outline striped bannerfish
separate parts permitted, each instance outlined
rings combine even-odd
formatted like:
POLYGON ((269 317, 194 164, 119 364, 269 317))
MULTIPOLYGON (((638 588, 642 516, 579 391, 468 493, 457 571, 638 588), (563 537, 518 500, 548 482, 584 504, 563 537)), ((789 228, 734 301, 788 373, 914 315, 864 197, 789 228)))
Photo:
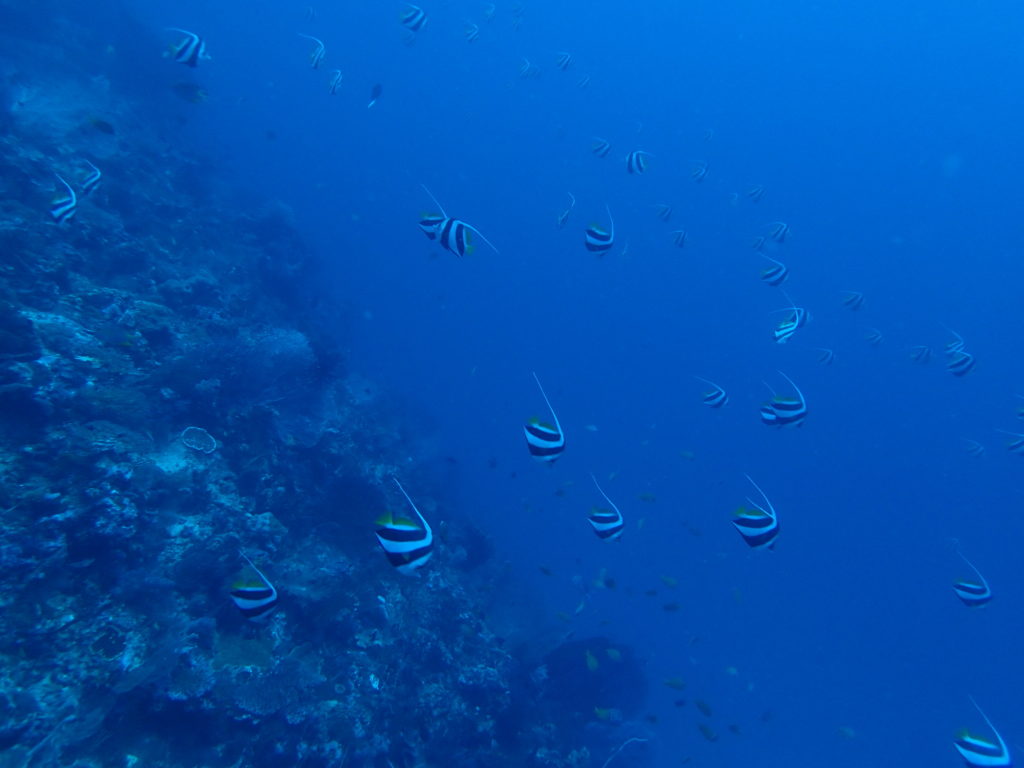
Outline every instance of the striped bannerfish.
POLYGON ((493 3, 486 3, 484 10, 484 17, 485 21, 490 22, 493 18, 496 11, 496 5, 493 3))
POLYGON ((535 79, 540 77, 541 72, 540 68, 530 62, 530 60, 524 57, 523 62, 518 71, 520 78, 525 79, 535 79))
POLYGON ((778 395, 769 387, 773 396, 772 400, 761 407, 761 421, 767 425, 780 427, 789 426, 800 427, 806 418, 807 408, 806 401, 800 390, 787 375, 779 371, 780 375, 786 379, 796 392, 796 397, 782 397, 778 395))
POLYGON ((423 188, 441 210, 441 215, 431 214, 422 216, 419 225, 424 234, 431 240, 438 240, 443 248, 461 257, 473 253, 474 247, 471 242, 471 233, 475 233, 480 238, 498 254, 496 247, 492 244, 474 227, 461 220, 448 217, 443 208, 427 187, 421 184, 423 188))
POLYGON ((301 37, 305 38, 314 42, 314 46, 310 54, 310 61, 312 69, 317 69, 323 61, 325 56, 325 47, 323 42, 317 38, 303 33, 296 33, 301 37))
POLYGON ((707 177, 709 169, 709 164, 706 162, 702 162, 696 164, 691 172, 691 177, 695 182, 700 183, 707 177))
POLYGON ((530 419, 524 427, 524 431, 529 452, 536 460, 546 462, 553 462, 565 451, 565 437, 556 414, 535 372, 533 376, 554 420, 554 427, 535 418, 530 419))
POLYGON ((592 479, 599 492, 605 499, 612 509, 593 508, 588 516, 588 520, 599 538, 610 541, 619 539, 624 529, 624 520, 620 511, 599 485, 595 476, 591 474, 592 479))
POLYGON ((465 39, 470 43, 475 42, 479 37, 480 32, 479 27, 477 24, 468 21, 465 28, 465 39))
POLYGON ((576 83, 577 87, 583 89, 588 87, 591 81, 591 76, 588 74, 580 78, 576 83))
POLYGON ((602 255, 611 249, 614 244, 614 221, 610 213, 610 210, 606 204, 606 210, 611 224, 609 230, 605 230, 598 225, 592 223, 585 231, 585 246, 588 251, 602 255))
POLYGON ((779 533, 779 523, 776 512, 768 497, 752 479, 749 475, 745 475, 748 480, 762 496, 766 509, 754 502, 749 497, 745 498, 749 506, 741 506, 734 514, 733 524, 748 545, 754 549, 773 549, 777 537, 779 533))
POLYGON ((230 596, 245 618, 256 621, 263 619, 273 611, 278 605, 278 593, 269 581, 244 553, 240 553, 252 569, 259 576, 259 581, 253 580, 240 581, 233 586, 230 592, 230 596))
POLYGON ((931 348, 925 345, 917 345, 911 348, 910 355, 912 361, 918 364, 926 364, 931 358, 931 348))
POLYGON ((833 350, 826 348, 817 348, 817 351, 820 353, 817 359, 819 363, 827 366, 831 366, 835 358, 835 354, 833 350))
POLYGON ((881 344, 884 339, 884 337, 881 331, 875 328, 868 328, 864 339, 872 346, 877 346, 881 344))
MULTIPOLYGON (((1015 410, 1016 417, 1019 419, 1024 419, 1024 405, 1018 406, 1015 410)), ((1024 399, 1024 395, 1016 394, 1014 396, 1020 399, 1024 399)))
POLYGON ((760 279, 768 285, 773 287, 781 285, 788 277, 789 271, 785 264, 769 256, 761 250, 759 254, 772 263, 772 265, 763 269, 760 274, 760 279))
POLYGON ((73 218, 76 212, 78 200, 77 196, 71 187, 59 174, 54 174, 67 191, 63 193, 57 192, 52 200, 49 211, 51 216, 58 224, 62 224, 73 218))
POLYGON ((953 335, 953 339, 945 345, 944 350, 946 355, 952 355, 956 353, 961 352, 965 349, 965 342, 962 336, 955 332, 947 328, 945 329, 953 335))
POLYGON ((864 301, 863 293, 854 291, 846 291, 841 304, 848 309, 855 311, 859 310, 863 307, 864 301))
POLYGON ((196 34, 183 29, 171 27, 167 30, 178 32, 186 36, 176 45, 172 45, 168 54, 176 62, 184 64, 191 68, 196 68, 200 60, 207 60, 211 59, 206 50, 205 41, 196 34))
POLYGON ((782 344, 789 340, 797 330, 805 325, 809 318, 809 314, 805 308, 794 306, 777 311, 787 311, 791 313, 789 317, 783 320, 778 324, 773 332, 774 338, 777 344, 782 344))
POLYGON ((666 204, 656 204, 656 214, 658 219, 664 222, 668 222, 671 218, 673 211, 673 206, 666 204))
POLYGON ((998 429, 997 431, 1010 436, 1014 439, 1007 442, 1006 447, 1008 451, 1016 455, 1024 456, 1024 434, 1011 432, 1006 430, 998 429))
POLYGON ((611 147, 610 142, 602 138, 594 137, 591 147, 592 153, 601 158, 605 158, 610 152, 611 147))
POLYGON ((975 359, 973 355, 963 350, 950 354, 946 369, 955 376, 960 377, 964 376, 972 370, 975 364, 975 359))
POLYGON ((103 174, 98 168, 89 161, 85 160, 86 164, 89 165, 91 170, 84 179, 81 186, 83 195, 89 195, 97 189, 101 181, 103 174))
POLYGON ((704 404, 711 408, 717 409, 727 404, 729 399, 727 394, 724 389, 712 381, 700 376, 695 376, 695 378, 709 385, 712 389, 704 393, 702 400, 704 404))
POLYGON ((574 59, 570 53, 566 52, 557 52, 556 67, 564 72, 572 66, 574 59))
POLYGON ((407 3, 405 9, 400 15, 400 21, 402 25, 411 32, 415 33, 421 30, 427 21, 427 14, 419 7, 415 5, 407 3))
POLYGON ((675 230, 673 233, 673 244, 678 248, 683 248, 686 242, 688 234, 686 230, 675 230))
POLYGON ((433 538, 432 529, 397 479, 393 478, 395 483, 407 500, 417 519, 413 520, 407 517, 397 516, 390 512, 386 512, 376 520, 377 527, 376 534, 379 544, 385 552, 389 563, 402 574, 411 574, 426 563, 433 554, 433 538))
POLYGON ((790 233, 790 226, 784 222, 775 222, 771 225, 772 229, 769 234, 769 237, 776 242, 782 244, 788 237, 790 233))
POLYGON ((979 457, 984 456, 986 449, 980 442, 972 439, 966 439, 964 442, 964 450, 970 455, 974 457, 979 457))
POLYGON ((343 79, 343 73, 339 70, 333 70, 329 83, 329 95, 335 95, 341 86, 343 79))
POLYGON ((647 158, 652 156, 651 154, 642 150, 634 150, 627 155, 626 160, 627 171, 631 174, 640 174, 644 173, 647 167, 647 158))
POLYGON ((557 226, 559 229, 563 229, 576 203, 576 199, 572 193, 567 193, 570 198, 571 202, 570 206, 558 216, 557 222, 557 226))
POLYGON ((752 202, 757 203, 765 196, 765 188, 761 185, 756 185, 747 191, 746 195, 752 202))
POLYGON ((995 736, 995 742, 980 737, 972 736, 966 729, 961 731, 954 740, 954 747, 965 761, 970 768, 985 768, 1008 767, 1012 765, 1012 758, 1005 742, 988 717, 972 697, 971 702, 982 716, 988 727, 995 736))
POLYGON ((953 589, 957 597, 968 607, 980 607, 990 602, 993 596, 990 588, 986 580, 977 568, 968 558, 958 551, 959 555, 964 561, 975 573, 977 580, 959 580, 953 583, 953 589))
POLYGON ((709 142, 713 140, 715 135, 715 129, 709 128, 705 130, 703 135, 703 139, 709 142))

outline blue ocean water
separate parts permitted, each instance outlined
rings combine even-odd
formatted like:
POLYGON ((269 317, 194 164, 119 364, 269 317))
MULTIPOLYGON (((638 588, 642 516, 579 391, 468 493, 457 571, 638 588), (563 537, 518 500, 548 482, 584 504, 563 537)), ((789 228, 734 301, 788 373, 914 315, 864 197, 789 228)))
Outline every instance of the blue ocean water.
MULTIPOLYGON (((462 576, 489 594, 493 622, 520 621, 510 633, 555 650, 564 641, 595 649, 597 673, 617 663, 597 649, 621 644, 642 660, 644 706, 619 721, 615 701, 585 701, 594 717, 566 740, 595 750, 583 765, 603 766, 615 745, 636 737, 610 765, 781 765, 826 760, 831 766, 957 764, 952 737, 959 727, 993 738, 968 696, 974 696, 1010 745, 1024 741, 1015 694, 1024 682, 1016 641, 1024 582, 1014 544, 1022 536, 1020 462, 997 429, 1018 431, 1021 384, 1019 289, 1022 35, 1024 11, 1009 2, 870 3, 847 7, 816 3, 494 3, 454 0, 422 5, 429 21, 413 34, 398 19, 409 7, 392 1, 343 7, 293 2, 125 2, 82 9, 66 2, 2 8, 8 35, 23 41, 3 58, 5 78, 34 67, 34 46, 61 46, 54 29, 88 41, 63 65, 103 76, 132 106, 131 121, 155 123, 167 144, 198 160, 196 174, 244 219, 274 200, 319 264, 309 276, 336 325, 314 329, 382 397, 388 417, 403 424, 396 463, 427 485, 409 493, 435 499, 434 522, 474 526, 492 542, 500 570, 462 576), (744 475, 756 481, 778 511, 781 533, 773 551, 750 550, 729 521, 753 490, 744 475), (550 415, 530 373, 538 375, 565 431, 566 453, 550 466, 530 459, 521 430, 528 417, 550 415), (472 224, 489 240, 461 259, 424 236, 419 219, 437 210, 424 185, 451 216, 472 224), (809 413, 801 428, 768 428, 757 415, 771 388, 789 392, 782 372, 805 394, 809 413), (600 541, 589 529, 587 511, 601 504, 591 472, 626 517, 621 541, 600 541), (957 603, 951 584, 968 575, 958 549, 982 570, 996 597, 977 611, 957 603), (201 34, 211 56, 192 71, 159 55, 181 37, 167 26, 201 34), (584 228, 608 223, 614 217, 615 246, 601 257, 584 249, 584 228), (953 332, 963 337, 977 365, 963 378, 946 371, 953 332), (783 345, 771 338, 792 299, 811 319, 783 345), (769 262, 751 245, 763 235, 765 252, 791 270, 781 288, 758 279, 769 262), (695 376, 713 379, 731 398, 720 410, 701 404, 706 387, 695 376), (626 154, 651 153, 645 173, 627 174, 626 154), (324 64, 310 68, 311 43, 298 32, 323 39, 324 64), (181 82, 203 89, 197 104, 176 96, 181 82), (846 291, 864 293, 862 309, 843 306, 846 291), (783 243, 768 236, 780 220, 792 228, 783 243), (926 365, 910 360, 916 344, 932 350, 926 365), (591 150, 596 136, 612 144, 604 159, 591 150), (572 194, 576 202, 563 229, 556 225, 572 194), (327 91, 333 69, 344 75, 336 95, 327 91), (982 457, 964 450, 967 439, 986 446, 982 457), (818 348, 834 350, 834 364, 821 365, 818 348), (560 51, 573 56, 564 72, 555 64, 560 51), (657 205, 672 206, 671 220, 658 220, 657 205), (539 75, 521 76, 524 59, 539 75)), ((335 499, 346 537, 369 538, 376 511, 344 496, 335 499)), ((269 280, 266 302, 302 303, 269 280)), ((378 569, 356 578, 394 583, 400 575, 378 569)))

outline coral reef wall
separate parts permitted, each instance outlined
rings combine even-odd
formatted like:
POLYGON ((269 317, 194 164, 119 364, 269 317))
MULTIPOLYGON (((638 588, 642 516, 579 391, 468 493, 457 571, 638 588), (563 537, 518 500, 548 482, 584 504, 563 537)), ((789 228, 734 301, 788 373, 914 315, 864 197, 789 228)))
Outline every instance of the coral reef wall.
POLYGON ((0 254, 0 526, 0 766, 145 764, 151 766, 316 765, 587 765, 587 756, 532 703, 528 670, 489 629, 484 618, 499 568, 480 554, 487 542, 435 502, 443 496, 416 463, 416 441, 367 374, 348 370, 343 356, 345 314, 318 276, 318 266, 279 203, 241 209, 225 175, 195 147, 181 146, 170 114, 162 116, 102 72, 101 45, 61 4, 0 2, 0 254), (389 480, 399 473, 427 518, 452 522, 438 529, 438 554, 418 579, 391 570, 372 537, 376 515, 405 504, 389 480), (280 608, 261 623, 246 621, 227 595, 241 568, 241 549, 280 591, 280 608), (79 192, 75 216, 57 224, 50 205, 64 190, 62 179, 79 192), (89 195, 82 191, 95 168, 103 180, 89 195))

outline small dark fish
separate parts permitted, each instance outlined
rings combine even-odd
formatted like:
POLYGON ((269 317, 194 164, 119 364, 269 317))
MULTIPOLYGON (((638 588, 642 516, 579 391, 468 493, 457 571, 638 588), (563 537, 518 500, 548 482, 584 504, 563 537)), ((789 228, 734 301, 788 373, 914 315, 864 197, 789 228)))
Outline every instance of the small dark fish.
POLYGON ((863 293, 854 291, 846 291, 842 302, 843 306, 851 310, 855 311, 859 310, 863 307, 864 301, 863 293))
POLYGON ((677 612, 681 609, 681 605, 677 602, 670 602, 663 605, 662 609, 667 612, 677 612))
POLYGON ((99 132, 108 135, 115 135, 116 131, 114 125, 108 121, 104 119, 96 117, 92 117, 87 120, 87 123, 90 127, 99 132))
POLYGON ((370 96, 370 100, 367 106, 368 109, 374 106, 382 94, 383 89, 381 84, 377 83, 372 87, 370 96))
POLYGON ((693 701, 698 710, 706 717, 712 717, 713 713, 711 708, 709 704, 703 700, 699 699, 693 701))
POLYGON ((188 82, 180 82, 171 86, 172 91, 183 100, 192 104, 199 104, 204 103, 208 100, 209 96, 208 92, 197 84, 188 82))
POLYGON ((710 742, 715 742, 719 739, 717 733, 709 726, 703 723, 698 724, 698 729, 704 738, 710 742))

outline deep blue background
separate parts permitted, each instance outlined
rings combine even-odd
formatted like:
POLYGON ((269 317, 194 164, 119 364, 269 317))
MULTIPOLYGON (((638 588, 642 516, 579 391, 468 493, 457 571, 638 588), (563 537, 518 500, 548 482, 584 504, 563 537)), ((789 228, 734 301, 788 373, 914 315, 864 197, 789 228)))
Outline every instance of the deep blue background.
POLYGON ((1024 8, 1012 2, 797 3, 725 2, 529 2, 517 31, 507 2, 485 24, 481 2, 425 2, 431 20, 412 46, 403 45, 399 3, 316 4, 317 19, 305 22, 305 2, 136 1, 131 22, 91 16, 116 53, 103 64, 123 87, 135 84, 139 114, 172 112, 185 118, 177 138, 207 153, 211 175, 229 175, 241 210, 277 198, 292 208, 303 235, 332 264, 338 302, 351 307, 352 326, 337 331, 354 367, 424 414, 437 464, 448 466, 445 504, 475 518, 511 563, 510 578, 547 591, 546 632, 568 631, 555 612, 573 610, 602 567, 618 581, 616 590, 594 589, 570 628, 635 644, 648 660, 661 766, 692 755, 699 765, 956 765, 950 737, 962 725, 987 734, 966 696, 973 692, 1009 742, 1022 741, 1020 631, 1021 458, 1007 453, 995 428, 1024 429, 1014 416, 1021 375, 1021 141, 1024 8), (786 291, 812 312, 812 322, 783 347, 772 343, 771 329, 787 299, 757 279, 763 265, 750 243, 778 219, 792 225, 792 240, 772 252, 792 269, 786 291), (742 474, 753 475, 778 508, 783 530, 776 552, 749 552, 728 521, 750 490, 742 474), (497 245, 461 260, 425 239, 416 225, 419 213, 435 210, 420 183, 497 245), (546 410, 529 372, 541 376, 568 436, 568 451, 554 467, 536 465, 526 453, 520 425, 546 410), (803 429, 777 432, 761 425, 756 412, 782 369, 802 387, 811 407, 803 429), (589 530, 584 514, 599 500, 587 476, 592 470, 628 518, 622 542, 602 543, 589 530), (951 541, 954 536, 994 586, 996 601, 973 613, 957 603, 949 585, 966 573, 951 541), (172 25, 205 35, 212 58, 193 73, 158 56, 172 25), (979 364, 964 380, 943 371, 944 324, 962 333, 979 364), (616 219, 617 248, 601 260, 583 250, 582 229, 604 219, 606 202, 616 219), (703 407, 697 373, 722 383, 733 399, 720 413, 703 407), (719 742, 708 743, 697 733, 693 697, 709 701, 719 742), (168 87, 189 78, 210 91, 206 105, 182 103, 168 87), (627 176, 623 157, 635 148, 654 154, 645 176, 627 176), (324 39, 327 61, 313 72, 301 31, 324 39), (841 307, 842 291, 863 290, 866 306, 857 314, 841 307), (908 350, 927 343, 936 353, 928 366, 912 365, 908 350), (565 230, 554 226, 569 191, 579 200, 565 230), (543 70, 538 80, 517 77, 524 56, 543 70), (613 142, 607 159, 590 154, 594 135, 613 142), (965 437, 989 447, 980 460, 963 452, 965 437), (815 362, 818 345, 836 350, 831 369, 815 362), (707 161, 711 171, 701 185, 689 178, 694 164, 707 161), (575 55, 568 73, 554 68, 557 50, 575 55), (346 78, 336 97, 326 91, 334 67, 346 78), (676 675, 690 685, 682 694, 660 685, 676 675), (463 39, 467 19, 481 24, 477 42, 463 39), (670 224, 655 218, 659 202, 675 207, 670 224), (671 246, 676 227, 690 233, 684 250, 671 246), (864 340, 869 326, 886 336, 877 349, 864 340), (376 81, 385 89, 373 110, 365 105, 376 81), (756 205, 743 194, 757 183, 767 192, 756 205), (663 586, 660 574, 680 579, 675 591, 663 586))

